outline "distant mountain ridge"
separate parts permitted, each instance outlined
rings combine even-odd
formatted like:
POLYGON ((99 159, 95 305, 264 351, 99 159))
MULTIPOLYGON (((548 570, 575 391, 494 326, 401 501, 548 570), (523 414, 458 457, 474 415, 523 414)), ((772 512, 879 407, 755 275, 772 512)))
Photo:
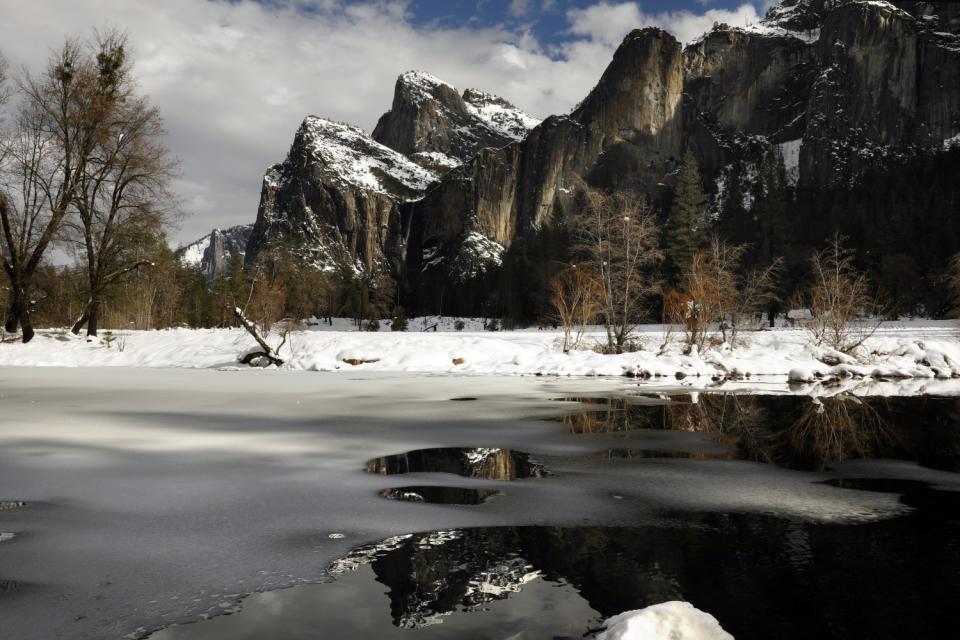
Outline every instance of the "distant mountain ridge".
POLYGON ((218 277, 227 273, 229 268, 229 263, 233 255, 245 256, 246 248, 253 225, 239 225, 222 230, 216 228, 208 235, 178 250, 179 258, 183 264, 197 268, 211 282, 218 277))

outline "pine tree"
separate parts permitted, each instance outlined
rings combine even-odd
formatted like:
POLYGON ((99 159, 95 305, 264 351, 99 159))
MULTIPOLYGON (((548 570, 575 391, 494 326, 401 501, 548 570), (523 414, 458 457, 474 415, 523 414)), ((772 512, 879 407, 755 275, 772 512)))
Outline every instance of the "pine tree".
POLYGON ((724 238, 733 244, 751 244, 754 240, 756 230, 751 213, 744 205, 744 187, 743 172, 740 163, 733 163, 726 175, 726 184, 720 204, 719 221, 720 230, 724 238))
POLYGON ((757 235, 752 257, 752 266, 763 266, 771 264, 775 259, 785 255, 787 247, 787 208, 786 179, 782 156, 776 152, 770 152, 762 160, 760 170, 761 185, 759 195, 755 201, 753 211, 757 226, 757 235))
POLYGON ((697 162, 692 152, 688 149, 684 156, 676 188, 675 195, 667 223, 665 241, 666 253, 675 278, 686 268, 695 252, 705 243, 708 237, 708 224, 706 214, 706 199, 703 191, 697 162))

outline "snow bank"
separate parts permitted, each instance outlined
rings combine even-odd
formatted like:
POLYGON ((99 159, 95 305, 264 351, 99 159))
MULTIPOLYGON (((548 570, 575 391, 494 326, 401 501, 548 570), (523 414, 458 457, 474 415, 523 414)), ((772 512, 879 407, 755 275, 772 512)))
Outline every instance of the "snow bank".
POLYGON ((606 630, 598 636, 596 640, 733 640, 733 636, 723 630, 718 621, 711 615, 696 608, 688 602, 670 601, 647 607, 643 609, 626 612, 607 619, 604 624, 606 630))
MULTIPOLYGON (((451 322, 412 319, 409 332, 373 332, 310 330, 291 332, 279 354, 288 369, 318 371, 367 371, 483 375, 619 376, 697 380, 706 385, 715 380, 742 380, 759 376, 789 376, 791 381, 827 383, 838 380, 947 380, 960 376, 960 342, 957 329, 949 323, 891 324, 881 329, 853 356, 811 344, 809 333, 795 328, 743 333, 743 342, 734 349, 726 345, 685 354, 676 334, 665 347, 662 327, 648 326, 636 334, 641 351, 610 356, 587 349, 563 353, 561 333, 551 330, 488 332, 475 330, 480 321, 468 320, 466 332, 442 332, 451 322), (437 325, 441 332, 419 330, 437 325)), ((176 329, 161 331, 121 331, 109 346, 101 340, 88 341, 63 331, 42 330, 30 344, 4 343, 0 347, 0 366, 104 366, 214 368, 236 367, 238 357, 257 347, 251 337, 241 329, 194 330, 176 329)), ((584 341, 588 347, 603 341, 601 332, 589 333, 584 341)), ((273 345, 280 344, 280 336, 272 334, 266 339, 273 345)), ((344 322, 336 322, 335 329, 349 326, 344 322)))

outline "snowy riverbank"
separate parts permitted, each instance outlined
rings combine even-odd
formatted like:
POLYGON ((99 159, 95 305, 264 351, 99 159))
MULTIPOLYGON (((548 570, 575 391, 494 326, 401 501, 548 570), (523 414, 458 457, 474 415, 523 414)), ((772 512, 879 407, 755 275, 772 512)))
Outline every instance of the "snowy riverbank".
MULTIPOLYGON (((363 332, 319 329, 292 332, 279 354, 292 370, 482 375, 624 376, 663 378, 736 379, 760 376, 789 376, 792 381, 811 381, 834 377, 910 379, 945 379, 960 376, 960 328, 952 322, 888 322, 852 357, 813 344, 809 334, 801 329, 781 329, 745 333, 737 349, 722 346, 685 355, 680 335, 674 334, 665 349, 662 326, 642 326, 637 335, 644 350, 620 355, 603 355, 587 349, 563 354, 561 333, 551 330, 487 332, 466 330, 431 332, 363 332)), ((41 331, 31 344, 7 343, 0 345, 0 366, 108 366, 206 368, 220 369, 238 367, 237 358, 256 347, 250 336, 241 329, 207 330, 175 330, 119 333, 109 346, 101 340, 90 341, 58 331, 41 331)), ((584 341, 593 345, 603 337, 593 332, 584 341)), ((279 335, 268 337, 270 344, 280 344, 279 335)))

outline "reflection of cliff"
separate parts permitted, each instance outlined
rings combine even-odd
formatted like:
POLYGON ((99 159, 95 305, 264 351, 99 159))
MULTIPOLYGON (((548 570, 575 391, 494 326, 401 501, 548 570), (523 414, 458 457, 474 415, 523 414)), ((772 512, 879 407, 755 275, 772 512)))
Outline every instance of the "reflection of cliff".
POLYGON ((894 457, 917 461, 925 465, 953 471, 960 470, 960 402, 952 399, 861 397, 845 394, 830 397, 762 396, 728 393, 702 393, 670 397, 657 404, 634 404, 622 399, 610 399, 603 408, 564 416, 562 420, 574 434, 629 433, 647 429, 715 434, 717 440, 735 450, 740 458, 805 469, 820 468, 852 458, 894 457))
POLYGON ((424 472, 449 473, 474 478, 494 480, 511 480, 541 476, 545 473, 542 465, 532 461, 529 454, 522 452, 496 448, 434 448, 417 450, 375 459, 367 463, 367 472, 384 475, 424 472))
POLYGON ((687 600, 716 616, 735 637, 778 638, 863 638, 948 637, 936 631, 954 627, 954 597, 960 587, 960 550, 955 543, 959 494, 913 486, 902 499, 917 510, 904 517, 847 527, 826 526, 755 514, 669 513, 673 527, 604 528, 496 527, 414 534, 355 551, 356 562, 343 561, 331 569, 337 571, 357 563, 370 564, 377 581, 387 586, 393 624, 408 629, 434 624, 455 611, 478 611, 523 589, 532 579, 569 584, 603 617, 669 600, 687 600), (756 603, 766 603, 761 613, 756 603))

